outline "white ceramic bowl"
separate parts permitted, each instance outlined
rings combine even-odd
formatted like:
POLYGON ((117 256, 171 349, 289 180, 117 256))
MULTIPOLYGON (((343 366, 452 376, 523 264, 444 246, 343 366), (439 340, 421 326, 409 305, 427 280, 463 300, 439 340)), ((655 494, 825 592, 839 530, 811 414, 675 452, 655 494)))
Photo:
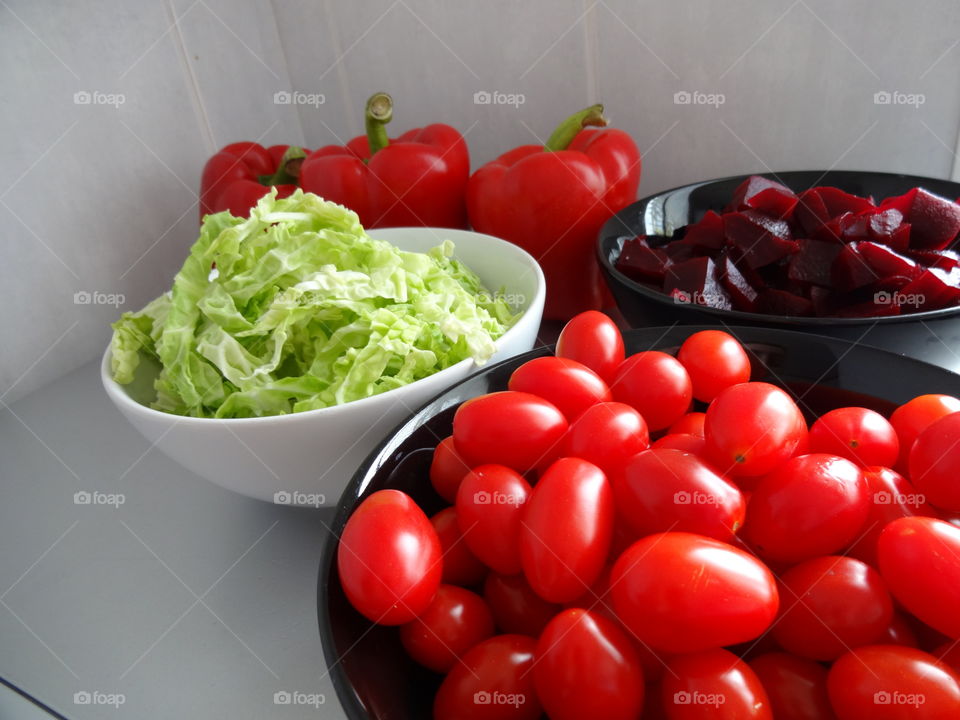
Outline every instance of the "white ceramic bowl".
MULTIPOLYGON (((127 419, 149 442, 187 469, 220 486, 254 498, 283 504, 334 505, 359 464, 393 427, 434 396, 474 372, 478 368, 470 358, 402 388, 338 406, 286 415, 260 418, 218 419, 184 417, 157 411, 138 401, 150 402, 156 369, 145 364, 131 385, 120 385, 111 378, 109 346, 102 360, 101 377, 108 396, 127 419)), ((448 238, 456 244, 455 257, 476 272, 490 291, 514 294, 524 314, 497 342, 498 351, 488 363, 499 362, 534 347, 544 305, 545 283, 541 269, 529 254, 512 244, 488 235, 462 230, 423 228, 396 228, 371 231, 371 235, 410 251, 425 251, 448 238)))

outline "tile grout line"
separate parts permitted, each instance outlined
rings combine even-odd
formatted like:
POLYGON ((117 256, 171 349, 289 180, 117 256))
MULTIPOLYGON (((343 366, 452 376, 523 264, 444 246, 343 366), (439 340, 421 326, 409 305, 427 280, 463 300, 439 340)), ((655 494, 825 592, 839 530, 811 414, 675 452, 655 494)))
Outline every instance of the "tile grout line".
POLYGON ((212 155, 217 149, 216 141, 193 65, 190 61, 189 53, 183 36, 172 0, 165 0, 164 5, 173 28, 175 49, 181 61, 186 81, 200 126, 201 135, 207 148, 208 154, 212 155))

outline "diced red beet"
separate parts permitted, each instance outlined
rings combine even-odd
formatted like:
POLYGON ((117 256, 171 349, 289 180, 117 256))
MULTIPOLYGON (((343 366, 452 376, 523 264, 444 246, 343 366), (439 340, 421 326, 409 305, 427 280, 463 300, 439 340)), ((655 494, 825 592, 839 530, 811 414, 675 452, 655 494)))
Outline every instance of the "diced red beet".
POLYGON ((718 265, 718 272, 721 283, 728 293, 735 309, 747 312, 756 312, 758 308, 758 302, 759 292, 746 278, 728 254, 723 254, 718 265))
POLYGON ((902 289, 901 293, 912 301, 913 307, 912 311, 936 309, 960 304, 960 267, 948 271, 938 268, 932 268, 922 273, 918 278, 902 289))
POLYGON ((723 216, 725 237, 729 243, 740 250, 744 261, 749 267, 758 268, 777 261, 797 251, 797 244, 791 238, 789 226, 785 221, 769 218, 754 211, 728 213, 723 216))
POLYGON ((725 242, 724 238, 723 221, 720 215, 710 209, 698 223, 687 226, 687 231, 684 237, 684 241, 693 246, 715 250, 722 248, 725 242))
MULTIPOLYGON (((753 202, 756 197, 769 190, 773 191, 779 197, 796 199, 795 195, 788 187, 762 176, 754 175, 749 177, 734 190, 731 202, 728 206, 728 210, 740 210, 753 208, 768 212, 764 207, 753 202)), ((768 198, 765 202, 778 202, 768 198)))
POLYGON ((899 275, 914 279, 923 272, 923 268, 910 258, 900 254, 886 246, 871 242, 861 242, 857 244, 856 249, 866 262, 877 274, 881 278, 899 275))
POLYGON ((915 278, 899 275, 891 275, 880 278, 877 282, 870 286, 875 292, 882 291, 892 292, 900 290, 910 284, 915 278))
POLYGON ((832 219, 831 219, 821 225, 810 234, 811 238, 824 242, 831 242, 837 244, 842 244, 847 241, 843 234, 842 226, 847 222, 848 218, 854 217, 851 212, 832 219))
POLYGON ((931 267, 936 267, 947 270, 951 270, 955 267, 960 266, 960 252, 953 250, 908 250, 905 254, 922 264, 931 267))
POLYGON ((812 302, 808 299, 783 290, 767 289, 761 293, 760 299, 761 307, 765 312, 776 315, 791 316, 812 316, 814 312, 812 302))
POLYGON ((848 291, 874 283, 880 278, 879 274, 872 269, 863 256, 859 253, 857 243, 851 243, 843 247, 832 264, 831 277, 833 286, 842 291, 848 291))
POLYGON ((813 306, 814 314, 818 316, 828 316, 833 315, 840 304, 837 301, 835 292, 831 288, 814 285, 809 289, 809 297, 813 306))
POLYGON ((625 242, 616 264, 617 269, 629 278, 642 282, 651 282, 658 285, 662 283, 667 265, 672 262, 664 251, 650 247, 644 236, 639 236, 625 242))
POLYGON ((786 218, 790 216, 797 202, 797 195, 786 188, 770 187, 759 192, 747 201, 748 207, 769 216, 779 218, 786 218))
POLYGON ((904 218, 907 216, 912 205, 916 194, 919 189, 913 188, 901 195, 897 196, 893 196, 886 198, 881 202, 879 207, 883 210, 892 208, 898 210, 904 218))
POLYGON ((732 303, 725 289, 719 284, 713 259, 708 257, 699 257, 688 261, 668 266, 664 280, 663 289, 665 293, 674 297, 676 301, 724 309, 732 309, 732 303))
POLYGON ((689 243, 684 239, 680 239, 668 243, 661 248, 667 255, 672 263, 679 263, 691 260, 703 254, 697 247, 689 243))
POLYGON ((819 227, 830 219, 826 206, 818 193, 812 190, 801 192, 793 212, 794 219, 808 236, 815 232, 819 227))
POLYGON ((922 249, 942 249, 954 242, 960 232, 960 205, 952 201, 929 192, 922 188, 918 188, 906 218, 912 225, 911 240, 914 247, 922 249))
POLYGON ((873 209, 875 207, 871 201, 865 198, 853 195, 835 187, 823 186, 814 189, 823 202, 830 218, 835 218, 847 212, 858 213, 873 209))
POLYGON ((889 245, 894 232, 900 227, 903 221, 903 214, 895 208, 891 207, 872 214, 869 221, 869 232, 872 238, 879 242, 889 245))
MULTIPOLYGON (((910 223, 904 222, 891 234, 889 242, 885 243, 899 252, 903 252, 910 248, 911 227, 910 223)), ((878 237, 877 242, 883 242, 878 237)))
POLYGON ((832 281, 831 274, 832 264, 843 247, 835 242, 823 242, 818 240, 802 238, 798 241, 799 251, 790 258, 788 270, 789 278, 796 281, 811 283, 824 286, 830 286, 832 281))
POLYGON ((867 212, 858 214, 848 213, 843 214, 839 219, 839 226, 841 235, 846 242, 864 240, 871 238, 869 230, 871 217, 873 216, 872 210, 867 212))

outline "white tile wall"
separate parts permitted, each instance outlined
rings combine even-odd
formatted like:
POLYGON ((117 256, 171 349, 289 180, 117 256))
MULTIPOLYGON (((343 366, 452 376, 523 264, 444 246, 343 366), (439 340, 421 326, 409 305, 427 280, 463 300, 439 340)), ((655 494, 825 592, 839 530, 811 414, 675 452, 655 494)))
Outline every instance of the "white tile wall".
POLYGON ((100 353, 119 309, 137 307, 167 287, 196 231, 195 192, 202 163, 215 147, 240 139, 320 145, 346 140, 362 131, 362 106, 369 93, 383 88, 394 94, 396 131, 432 121, 450 122, 467 134, 475 167, 510 147, 544 138, 563 115, 600 100, 616 124, 632 132, 645 154, 641 194, 704 178, 773 168, 861 168, 955 177, 960 107, 960 7, 952 0, 908 4, 891 0, 801 0, 643 3, 627 0, 452 3, 439 0, 279 0, 270 4, 250 0, 104 0, 96 4, 5 0, 0 5, 0 153, 4 170, 0 193, 0 279, 4 311, 0 347, 0 400, 7 403, 100 353), (122 307, 74 304, 74 294, 82 291, 123 294, 122 307), (874 92, 922 93, 923 105, 876 105, 874 92), (674 104, 675 92, 723 94, 722 106, 674 104), (74 104, 74 92, 123 93, 124 104, 74 104), (483 91, 523 95, 522 105, 474 104, 474 94, 483 91), (286 89, 323 97, 322 104, 276 104, 273 95, 286 89))

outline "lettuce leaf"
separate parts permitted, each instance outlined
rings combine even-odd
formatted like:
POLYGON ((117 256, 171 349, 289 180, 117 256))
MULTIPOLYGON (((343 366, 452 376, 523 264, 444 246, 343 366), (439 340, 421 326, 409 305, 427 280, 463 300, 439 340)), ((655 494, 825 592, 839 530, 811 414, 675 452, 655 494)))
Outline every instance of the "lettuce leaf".
POLYGON ((200 234, 169 291, 136 313, 124 313, 113 326, 112 369, 115 381, 130 384, 144 354, 158 358, 161 368, 154 385, 157 395, 152 407, 168 412, 199 417, 249 417, 282 414, 332 406, 381 393, 413 382, 470 357, 481 365, 495 352, 495 342, 519 317, 500 294, 491 294, 473 272, 453 258, 454 245, 447 240, 427 253, 409 253, 367 236, 354 212, 299 190, 286 199, 276 199, 275 192, 262 198, 246 220, 223 212, 205 217, 200 234))

